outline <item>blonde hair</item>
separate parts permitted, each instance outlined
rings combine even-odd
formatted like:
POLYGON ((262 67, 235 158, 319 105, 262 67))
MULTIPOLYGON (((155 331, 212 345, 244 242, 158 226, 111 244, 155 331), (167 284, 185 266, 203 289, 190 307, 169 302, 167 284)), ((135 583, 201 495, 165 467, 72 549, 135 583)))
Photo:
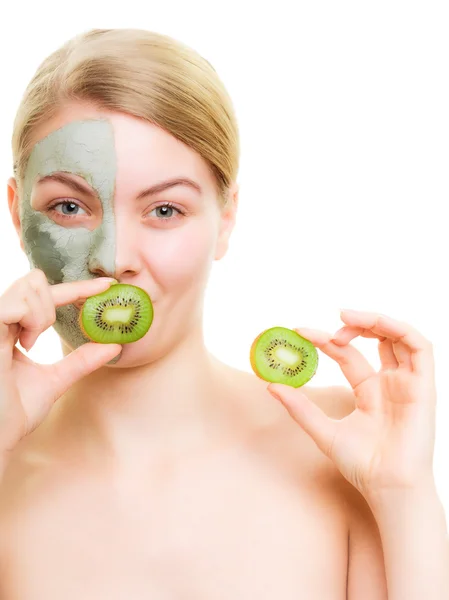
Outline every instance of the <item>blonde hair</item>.
POLYGON ((215 178, 218 196, 223 207, 226 203, 228 187, 236 180, 239 163, 239 135, 237 122, 232 103, 224 85, 209 62, 188 46, 166 35, 139 29, 93 29, 74 37, 45 59, 40 65, 26 89, 15 117, 12 140, 14 172, 20 190, 23 181, 27 162, 33 146, 33 131, 42 123, 55 115, 65 102, 84 101, 102 108, 130 114, 156 124, 193 149, 205 160, 215 178))

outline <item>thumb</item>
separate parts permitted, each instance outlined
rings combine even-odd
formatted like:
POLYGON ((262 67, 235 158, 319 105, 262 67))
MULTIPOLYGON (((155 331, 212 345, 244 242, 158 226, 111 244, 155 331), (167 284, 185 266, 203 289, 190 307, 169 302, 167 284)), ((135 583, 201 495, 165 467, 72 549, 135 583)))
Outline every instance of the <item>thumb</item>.
POLYGON ((119 354, 122 350, 122 346, 118 344, 85 343, 76 349, 59 361, 50 366, 52 380, 54 383, 54 391, 57 399, 63 394, 75 383, 79 380, 107 363, 119 354))
POLYGON ((292 417, 313 440, 321 451, 329 458, 331 458, 333 444, 339 421, 330 418, 313 402, 303 393, 291 386, 281 384, 269 385, 268 390, 274 397, 282 402, 292 417))

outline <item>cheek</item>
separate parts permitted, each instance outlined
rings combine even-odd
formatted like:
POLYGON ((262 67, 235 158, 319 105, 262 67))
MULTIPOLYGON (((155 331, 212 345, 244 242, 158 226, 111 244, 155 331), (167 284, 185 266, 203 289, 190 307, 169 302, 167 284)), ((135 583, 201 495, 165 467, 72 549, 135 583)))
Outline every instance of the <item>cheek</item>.
POLYGON ((190 285, 208 274, 215 249, 215 233, 212 226, 204 222, 195 227, 186 227, 166 233, 164 240, 162 233, 159 239, 155 240, 153 247, 148 247, 146 255, 150 269, 157 273, 158 279, 166 285, 173 285, 186 283, 190 285))
POLYGON ((88 260, 91 250, 91 232, 84 231, 66 230, 59 228, 41 215, 37 214, 27 220, 27 225, 23 231, 24 246, 32 266, 41 269, 45 274, 50 284, 55 284, 89 278, 88 260))
POLYGON ((64 278, 64 268, 70 258, 67 252, 61 249, 59 250, 55 248, 54 241, 49 233, 40 231, 38 227, 30 227, 24 234, 24 244, 33 266, 42 270, 51 284, 61 283, 64 278))

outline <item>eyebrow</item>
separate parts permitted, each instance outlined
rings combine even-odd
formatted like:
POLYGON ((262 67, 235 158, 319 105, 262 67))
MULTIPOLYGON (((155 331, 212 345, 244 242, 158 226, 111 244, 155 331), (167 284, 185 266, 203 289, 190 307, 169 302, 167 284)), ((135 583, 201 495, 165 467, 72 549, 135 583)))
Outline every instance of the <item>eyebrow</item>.
MULTIPOLYGON (((188 186, 200 194, 202 193, 202 189, 200 185, 192 179, 185 177, 177 177, 156 184, 140 192, 136 198, 136 200, 140 200, 144 198, 161 192, 167 189, 180 185, 188 186)), ((73 179, 67 174, 63 172, 57 172, 41 177, 37 182, 38 186, 48 181, 54 181, 62 183, 79 193, 85 194, 91 197, 97 197, 97 195, 87 183, 83 184, 73 179)))

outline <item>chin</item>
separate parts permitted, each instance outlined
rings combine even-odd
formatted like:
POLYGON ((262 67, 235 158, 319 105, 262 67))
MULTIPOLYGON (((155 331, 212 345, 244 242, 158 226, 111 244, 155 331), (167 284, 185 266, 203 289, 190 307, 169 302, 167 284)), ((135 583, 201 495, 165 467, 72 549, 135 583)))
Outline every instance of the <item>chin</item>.
POLYGON ((155 352, 156 349, 149 344, 147 339, 145 337, 130 344, 124 344, 120 354, 105 365, 112 368, 131 368, 140 367, 154 362, 160 358, 160 348, 157 356, 155 352))

